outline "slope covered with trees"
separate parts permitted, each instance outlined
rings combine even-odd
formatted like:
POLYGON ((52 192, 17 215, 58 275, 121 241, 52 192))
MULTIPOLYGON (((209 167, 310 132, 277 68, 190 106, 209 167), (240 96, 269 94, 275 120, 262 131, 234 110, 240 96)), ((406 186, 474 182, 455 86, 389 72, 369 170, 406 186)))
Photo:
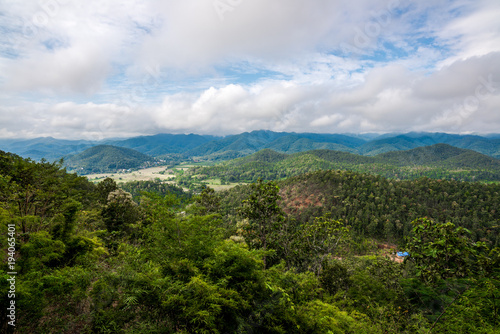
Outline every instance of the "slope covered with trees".
POLYGON ((407 150, 413 149, 419 147, 428 146, 438 144, 447 144, 459 148, 468 149, 500 159, 500 140, 494 137, 490 138, 473 135, 463 135, 440 133, 423 133, 412 133, 375 139, 364 144, 357 149, 360 154, 371 156, 392 151, 407 150))
POLYGON ((148 164, 152 164, 156 159, 134 150, 110 145, 100 145, 98 146, 92 147, 78 154, 71 156, 65 160, 65 164, 69 169, 77 171, 80 174, 115 172, 121 169, 126 169, 137 168, 148 164))
MULTIPOLYGON (((221 194, 207 188, 192 198, 177 188, 154 183, 135 183, 124 186, 136 196, 120 188, 109 178, 96 185, 83 178, 66 172, 58 163, 36 162, 0 151, 0 187, 1 249, 12 258, 0 264, 0 302, 1 332, 12 333, 14 328, 6 321, 10 305, 15 302, 15 332, 35 334, 66 333, 451 333, 495 333, 499 330, 500 255, 493 222, 498 220, 499 186, 468 183, 424 180, 399 182, 351 172, 320 172, 300 176, 278 183, 262 181, 221 194), (374 238, 403 242, 410 256, 403 264, 380 255, 372 247, 374 238), (377 219, 388 212, 384 204, 397 211, 393 217, 386 217, 393 226, 377 219), (356 222, 354 208, 369 213, 356 222), (397 217, 410 219, 424 213, 429 217, 395 222, 397 217), (11 280, 15 275, 15 296, 10 296, 11 280), (14 228, 13 241, 7 239, 9 226, 14 228), (458 213, 471 222, 456 220, 458 213)), ((280 158, 270 153, 265 159, 280 158)))
POLYGON ((339 169, 377 174, 388 178, 413 179, 425 176, 433 178, 462 180, 467 181, 500 181, 500 160, 469 150, 461 149, 444 144, 435 145, 404 151, 386 153, 371 157, 358 155, 345 152, 326 150, 318 150, 298 153, 287 155, 266 149, 249 156, 219 164, 211 167, 202 167, 192 170, 192 175, 198 175, 199 179, 215 177, 232 182, 254 182, 259 179, 270 180, 276 180, 319 170, 339 169))
MULTIPOLYGON (((439 222, 450 222, 471 230, 471 237, 476 241, 484 241, 493 246, 500 246, 500 213, 497 209, 500 205, 500 185, 496 184, 489 185, 457 181, 434 180, 427 178, 404 181, 394 181, 377 176, 345 171, 320 171, 298 176, 281 181, 278 184, 281 189, 281 207, 297 221, 301 223, 311 222, 317 217, 328 214, 334 219, 341 219, 351 226, 353 232, 362 238, 368 236, 400 245, 411 232, 411 222, 420 217, 431 217, 439 222)), ((235 208, 248 192, 248 186, 238 186, 222 194, 223 207, 228 215, 236 215, 235 208)))

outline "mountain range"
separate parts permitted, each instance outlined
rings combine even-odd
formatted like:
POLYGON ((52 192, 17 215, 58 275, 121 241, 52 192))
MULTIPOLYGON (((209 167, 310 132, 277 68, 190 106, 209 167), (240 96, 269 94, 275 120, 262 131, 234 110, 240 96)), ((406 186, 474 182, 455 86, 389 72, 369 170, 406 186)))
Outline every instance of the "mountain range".
POLYGON ((363 135, 347 134, 325 134, 278 132, 260 130, 222 137, 192 134, 161 134, 123 139, 109 139, 96 142, 81 140, 61 140, 48 137, 31 139, 0 139, 0 150, 11 152, 35 160, 45 159, 50 161, 73 155, 91 147, 104 144, 133 149, 150 156, 157 157, 176 155, 182 158, 194 157, 212 160, 226 160, 246 156, 266 148, 279 152, 288 154, 313 150, 325 149, 372 156, 394 151, 400 151, 438 144, 447 144, 458 148, 469 149, 496 158, 500 158, 500 135, 494 134, 486 136, 437 133, 415 132, 403 134, 386 134, 382 135, 368 134, 363 135))
POLYGON ((419 147, 411 150, 382 153, 375 156, 364 156, 347 152, 327 150, 315 150, 290 154, 281 153, 269 149, 265 149, 245 157, 225 162, 209 167, 201 167, 191 170, 193 176, 204 179, 217 178, 231 182, 254 182, 259 179, 271 180, 280 179, 321 170, 347 170, 380 175, 388 178, 413 179, 425 176, 438 179, 453 179, 467 181, 500 181, 500 160, 468 149, 457 148, 447 144, 436 144, 431 146, 419 147))

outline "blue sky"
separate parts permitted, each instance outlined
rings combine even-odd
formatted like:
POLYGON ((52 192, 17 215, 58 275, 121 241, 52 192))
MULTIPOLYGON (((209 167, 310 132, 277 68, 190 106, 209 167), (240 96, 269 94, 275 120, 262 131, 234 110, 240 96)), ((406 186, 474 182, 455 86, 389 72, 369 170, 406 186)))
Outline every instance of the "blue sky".
POLYGON ((53 136, 57 138, 96 139, 164 133, 191 133, 225 135, 261 129, 302 132, 341 133, 432 131, 459 133, 500 133, 500 2, 496 0, 421 0, 357 1, 319 0, 195 0, 169 1, 120 0, 75 2, 66 0, 16 1, 5 0, 0 3, 0 138, 53 136))

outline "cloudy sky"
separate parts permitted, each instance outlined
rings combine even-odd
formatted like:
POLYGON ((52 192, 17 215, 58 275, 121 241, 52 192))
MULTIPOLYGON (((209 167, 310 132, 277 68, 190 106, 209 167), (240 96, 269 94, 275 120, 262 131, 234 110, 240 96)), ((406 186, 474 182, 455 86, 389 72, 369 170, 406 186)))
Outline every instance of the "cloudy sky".
POLYGON ((500 133, 500 2, 496 0, 196 0, 80 0, 0 0, 0 138, 48 136, 73 139, 95 139, 164 133, 191 133, 225 135, 260 129, 318 133, 436 131, 459 133, 500 133))

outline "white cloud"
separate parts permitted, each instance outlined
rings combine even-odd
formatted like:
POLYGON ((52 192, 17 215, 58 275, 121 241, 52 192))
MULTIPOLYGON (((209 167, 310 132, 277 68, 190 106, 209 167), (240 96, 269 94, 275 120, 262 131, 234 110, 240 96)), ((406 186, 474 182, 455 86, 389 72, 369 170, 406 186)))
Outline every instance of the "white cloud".
POLYGON ((500 5, 497 0, 463 0, 406 2, 396 0, 380 1, 262 0, 221 1, 231 7, 221 15, 212 1, 201 0, 173 1, 120 0, 73 2, 64 0, 18 1, 0 2, 0 12, 5 13, 0 24, 0 137, 49 135, 64 138, 96 138, 150 134, 158 132, 228 134, 257 129, 284 131, 338 132, 427 130, 497 132, 500 127, 499 111, 500 71, 500 5), (345 54, 341 49, 347 44, 360 49, 361 54, 345 54), (495 86, 480 88, 482 80, 492 81, 495 86), (363 45, 355 42, 367 38, 363 45))
POLYGON ((498 18, 500 15, 500 6, 497 0, 483 0, 475 2, 474 10, 450 22, 443 29, 437 33, 440 39, 449 43, 450 47, 455 51, 455 55, 449 58, 443 62, 443 66, 450 65, 455 61, 467 59, 473 57, 481 56, 500 51, 500 22, 498 18))

